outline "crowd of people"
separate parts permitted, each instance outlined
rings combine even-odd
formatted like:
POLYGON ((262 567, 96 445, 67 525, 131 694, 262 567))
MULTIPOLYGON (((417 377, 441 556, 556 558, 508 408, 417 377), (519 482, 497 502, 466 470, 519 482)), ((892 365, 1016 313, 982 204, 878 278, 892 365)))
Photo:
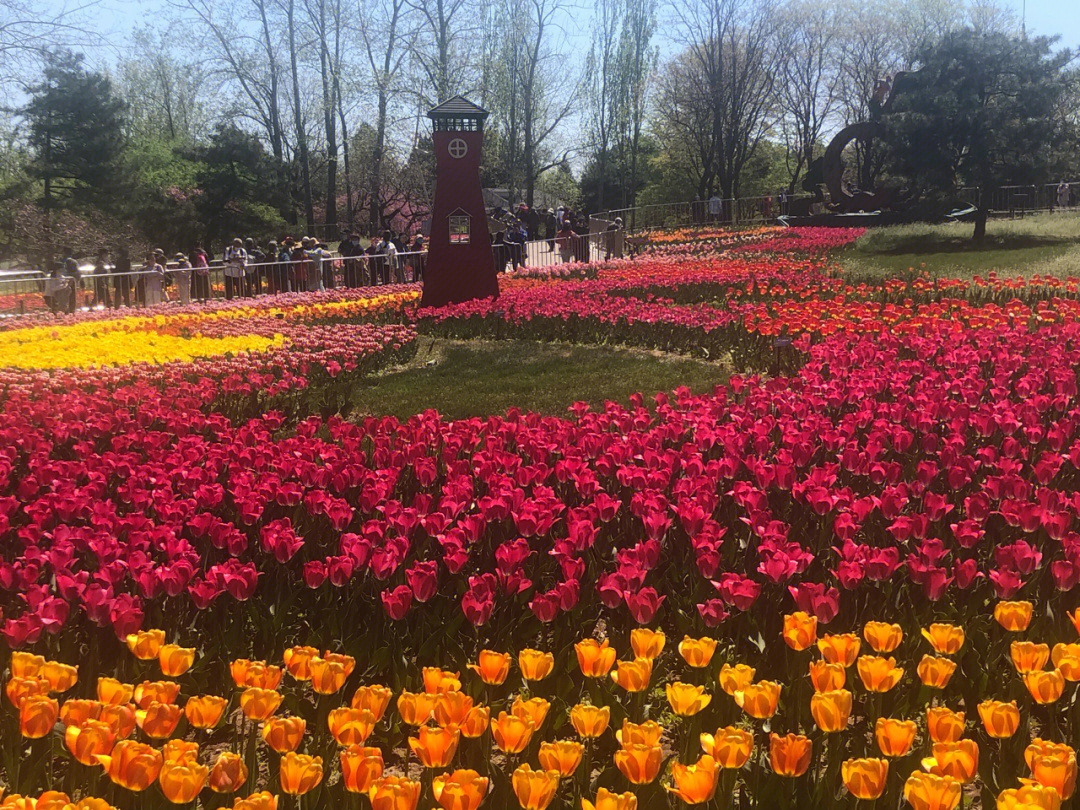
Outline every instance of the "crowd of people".
POLYGON ((162 248, 148 252, 139 268, 133 265, 128 247, 120 246, 114 254, 105 247, 98 252, 89 278, 84 278, 79 263, 69 249, 63 262, 52 264, 44 284, 44 299, 53 312, 74 312, 78 289, 89 287, 93 293, 92 307, 147 306, 174 300, 184 305, 193 300, 204 301, 215 297, 210 274, 219 268, 224 278, 224 298, 251 297, 266 293, 302 292, 331 289, 337 286, 356 287, 417 281, 423 277, 425 242, 419 233, 410 243, 407 236, 387 230, 364 246, 357 233, 349 233, 338 245, 337 256, 327 244, 309 236, 298 239, 289 236, 259 246, 253 238, 234 238, 218 258, 198 245, 188 253, 176 253, 170 259, 162 248))
POLYGON ((590 217, 586 214, 561 205, 558 209, 541 209, 522 204, 510 212, 498 206, 492 212, 491 221, 495 233, 492 241, 497 272, 506 272, 508 265, 513 272, 526 264, 526 243, 547 243, 548 250, 562 263, 587 262, 596 258, 617 258, 622 256, 624 232, 621 218, 615 218, 599 239, 590 239, 590 217), (601 256, 590 256, 590 241, 599 246, 601 256))

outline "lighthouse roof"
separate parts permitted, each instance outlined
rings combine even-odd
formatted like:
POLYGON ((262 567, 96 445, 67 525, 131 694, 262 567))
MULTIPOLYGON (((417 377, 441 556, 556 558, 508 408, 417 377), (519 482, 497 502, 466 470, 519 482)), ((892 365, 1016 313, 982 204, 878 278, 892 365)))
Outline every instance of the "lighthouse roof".
POLYGON ((428 115, 431 119, 448 117, 463 118, 477 118, 482 119, 487 117, 488 112, 459 94, 443 102, 429 111, 428 115))

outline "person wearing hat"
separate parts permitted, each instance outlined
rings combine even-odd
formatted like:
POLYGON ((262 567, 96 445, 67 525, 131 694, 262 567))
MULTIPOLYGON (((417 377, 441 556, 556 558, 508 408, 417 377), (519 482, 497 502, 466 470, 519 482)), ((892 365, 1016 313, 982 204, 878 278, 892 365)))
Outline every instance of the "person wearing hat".
POLYGON ((192 266, 185 254, 179 252, 174 255, 174 264, 170 271, 171 277, 177 288, 178 301, 183 306, 190 304, 192 283, 192 266))
POLYGON ((234 238, 231 245, 226 249, 223 258, 225 265, 224 270, 226 299, 231 300, 234 296, 243 297, 244 292, 245 269, 248 262, 247 253, 240 238, 234 238))
POLYGON ((191 254, 190 260, 193 270, 193 285, 195 300, 204 301, 211 299, 210 272, 207 254, 201 245, 196 245, 191 254))
POLYGON ((258 249, 253 238, 248 237, 245 241, 245 248, 248 258, 245 270, 245 284, 247 295, 252 297, 262 294, 262 277, 265 269, 264 264, 265 257, 262 251, 258 249))
POLYGON ((164 301, 165 270, 159 260, 159 251, 152 251, 147 254, 145 265, 140 277, 143 283, 143 289, 144 303, 148 306, 158 305, 164 301))

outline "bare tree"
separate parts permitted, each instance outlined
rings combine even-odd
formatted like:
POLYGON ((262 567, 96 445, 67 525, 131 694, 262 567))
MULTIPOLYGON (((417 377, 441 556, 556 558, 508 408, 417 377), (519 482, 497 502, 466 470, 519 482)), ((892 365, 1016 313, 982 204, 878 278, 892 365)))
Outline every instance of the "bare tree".
POLYGON ((618 58, 625 14, 625 0, 598 0, 595 6, 592 45, 586 65, 590 114, 586 128, 591 148, 595 151, 598 168, 597 206, 600 211, 604 209, 608 161, 618 119, 621 113, 620 105, 624 97, 620 91, 624 82, 621 69, 625 64, 618 58))
POLYGON ((307 226, 314 224, 314 212, 310 173, 310 158, 301 96, 296 36, 297 30, 295 0, 282 0, 286 18, 294 117, 297 154, 300 164, 303 199, 307 226))
POLYGON ((413 53, 423 84, 417 87, 416 91, 428 106, 434 106, 458 94, 467 92, 470 88, 473 65, 470 58, 471 49, 469 37, 474 28, 469 21, 474 12, 469 0, 408 0, 409 7, 418 14, 420 21, 419 34, 414 43, 413 53))
POLYGON ((190 142, 197 133, 206 129, 205 70, 199 63, 180 60, 175 51, 170 49, 166 32, 146 27, 135 30, 131 38, 128 57, 120 61, 117 68, 117 89, 127 106, 125 124, 128 134, 143 136, 153 135, 175 141, 190 142))
POLYGON ((319 59, 319 76, 321 81, 323 120, 326 154, 326 173, 325 224, 331 227, 337 225, 337 170, 338 148, 337 134, 338 112, 338 94, 340 90, 340 76, 342 56, 342 9, 341 0, 303 0, 318 47, 319 59))
POLYGON ((1 0, 0 5, 0 85, 16 84, 25 89, 31 74, 37 75, 44 54, 51 49, 77 50, 101 45, 104 39, 94 31, 89 18, 94 9, 100 4, 98 0, 75 0, 50 6, 37 0, 1 0))
POLYGON ((808 167, 814 158, 814 152, 839 102, 838 93, 842 67, 841 30, 842 19, 834 3, 817 3, 812 0, 792 0, 783 10, 778 41, 778 66, 781 73, 777 96, 782 116, 781 127, 787 146, 787 164, 790 177, 789 191, 793 191, 802 171, 808 167))
POLYGON ((359 4, 360 33, 376 96, 375 142, 372 151, 368 180, 369 208, 368 227, 370 236, 375 236, 383 224, 384 218, 381 201, 388 121, 390 106, 401 90, 400 81, 406 59, 414 51, 417 35, 409 0, 370 0, 359 4))
POLYGON ((637 192, 640 142, 650 93, 658 59, 658 50, 651 45, 656 26, 655 7, 651 0, 626 0, 626 12, 619 52, 622 104, 623 140, 630 154, 629 200, 625 194, 627 186, 623 184, 622 206, 634 206, 637 192))
POLYGON ((708 171, 702 176, 709 194, 718 189, 726 199, 737 195, 742 171, 767 132, 774 106, 776 10, 774 0, 675 0, 675 26, 685 47, 686 69, 681 73, 697 86, 687 90, 692 94, 703 94, 709 105, 712 133, 709 139, 716 151, 708 171))

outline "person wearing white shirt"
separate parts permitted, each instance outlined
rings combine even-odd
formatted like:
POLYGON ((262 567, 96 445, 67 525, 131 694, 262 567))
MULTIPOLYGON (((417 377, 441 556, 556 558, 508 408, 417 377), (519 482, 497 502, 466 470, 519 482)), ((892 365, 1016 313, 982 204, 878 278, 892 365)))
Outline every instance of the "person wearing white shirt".
POLYGON ((241 297, 244 295, 244 288, 245 270, 247 263, 247 253, 240 238, 235 238, 232 243, 226 250, 223 258, 225 265, 224 270, 226 299, 232 299, 234 295, 241 297))

